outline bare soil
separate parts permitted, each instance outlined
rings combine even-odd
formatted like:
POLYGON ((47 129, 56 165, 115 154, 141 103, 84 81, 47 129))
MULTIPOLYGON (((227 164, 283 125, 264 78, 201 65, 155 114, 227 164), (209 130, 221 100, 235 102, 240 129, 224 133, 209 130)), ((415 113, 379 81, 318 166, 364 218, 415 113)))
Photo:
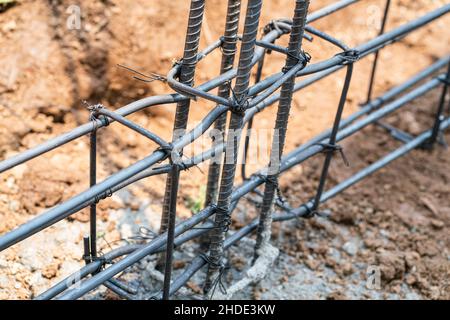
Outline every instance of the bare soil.
MULTIPOLYGON (((145 72, 165 73, 182 54, 189 1, 104 0, 96 2, 81 0, 82 30, 70 30, 65 27, 71 0, 43 1, 21 0, 0 14, 0 159, 6 159, 88 121, 88 114, 82 102, 101 103, 113 110, 143 97, 171 92, 163 82, 146 84, 135 80, 116 64, 124 64, 145 72)), ((412 292, 419 298, 448 299, 449 254, 449 151, 438 146, 432 151, 416 150, 326 204, 333 213, 330 220, 318 219, 289 223, 275 227, 274 240, 282 250, 275 273, 240 298, 408 298, 412 292), (302 285, 305 279, 292 270, 283 271, 294 262, 301 268, 310 269, 313 282, 331 269, 333 276, 324 278, 324 290, 305 286, 305 296, 282 288, 285 283, 302 285), (367 265, 379 265, 383 276, 382 294, 350 290, 348 286, 354 281, 362 285, 367 265), (266 289, 280 284, 279 296, 266 289)), ((0 175, 0 234, 7 232, 49 208, 70 198, 88 187, 88 141, 85 137, 0 175)), ((88 232, 88 216, 85 210, 0 254, 0 299, 31 298, 82 266, 81 237, 88 232)), ((145 225, 157 231, 165 180, 163 176, 144 180, 100 203, 100 246, 104 250, 137 232, 137 226, 145 225)), ((382 51, 375 88, 375 95, 403 81, 449 51, 448 15, 382 51)), ((339 72, 295 95, 290 120, 286 150, 291 150, 331 125, 343 81, 343 72, 339 72)), ((99 132, 99 181, 151 153, 156 146, 116 123, 99 132)), ((384 2, 379 0, 367 0, 312 24, 353 46, 376 36, 384 2)), ((379 128, 369 128, 343 144, 352 167, 346 169, 338 158, 334 161, 329 185, 343 179, 398 145, 379 128)), ((281 181, 283 194, 293 204, 298 205, 313 196, 322 159, 318 157, 286 174, 281 181)), ((390 119, 392 123, 414 134, 429 126, 440 92, 434 91, 390 119)), ((204 164, 182 175, 178 216, 184 218, 192 215, 193 203, 202 201, 208 166, 204 164)), ((445 0, 393 1, 387 27, 388 31, 445 4, 445 0)), ((131 115, 130 119, 168 139, 171 134, 174 106, 159 106, 131 115)), ((371 62, 369 58, 356 64, 345 114, 353 113, 365 99, 371 62)), ((225 11, 223 1, 209 0, 202 35, 202 47, 221 36, 225 11)), ((291 16, 292 1, 265 1, 261 27, 273 19, 291 16)), ((196 75, 196 84, 218 75, 220 56, 219 50, 200 63, 196 75)), ((316 62, 336 54, 336 49, 318 39, 305 43, 304 48, 316 62)), ((191 128, 213 107, 211 103, 200 100, 192 103, 190 121, 191 128)), ((256 117, 255 128, 271 130, 277 108, 273 106, 256 117)), ((284 64, 284 57, 273 52, 266 61, 263 77, 278 72, 284 64)), ((256 215, 256 209, 244 201, 238 209, 235 224, 256 215)), ((311 12, 332 1, 318 0, 311 3, 311 12)), ((249 166, 250 173, 267 163, 249 166)), ((285 38, 278 42, 285 45, 285 38)))

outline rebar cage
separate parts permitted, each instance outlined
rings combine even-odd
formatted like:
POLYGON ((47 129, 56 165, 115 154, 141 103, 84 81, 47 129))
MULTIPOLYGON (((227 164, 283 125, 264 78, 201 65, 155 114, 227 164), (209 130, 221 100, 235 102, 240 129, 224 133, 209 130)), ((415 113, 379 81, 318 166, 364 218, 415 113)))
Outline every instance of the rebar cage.
MULTIPOLYGON (((309 0, 295 0, 295 9, 290 19, 273 20, 263 28, 262 36, 258 40, 258 34, 262 0, 248 0, 242 34, 238 34, 241 0, 228 0, 225 27, 222 37, 201 51, 198 46, 206 0, 191 0, 184 52, 182 57, 165 76, 138 74, 144 81, 165 81, 175 93, 144 98, 111 112, 102 105, 89 106, 90 118, 87 123, 35 147, 0 162, 0 172, 6 171, 85 135, 90 135, 90 188, 68 200, 42 213, 33 219, 0 237, 0 250, 2 251, 85 208, 90 207, 90 234, 83 239, 85 265, 75 274, 71 275, 39 295, 37 299, 76 299, 103 284, 125 299, 136 299, 136 290, 114 276, 151 254, 160 254, 161 267, 164 271, 164 281, 162 290, 150 293, 148 299, 170 299, 201 267, 208 266, 204 290, 205 298, 212 297, 225 267, 224 252, 241 239, 257 230, 253 263, 270 248, 271 227, 273 222, 327 215, 319 209, 319 205, 415 148, 434 146, 441 132, 450 126, 450 117, 445 115, 444 104, 450 77, 450 56, 446 56, 408 80, 377 97, 372 97, 379 51, 420 28, 447 14, 450 10, 449 4, 385 33, 385 27, 391 0, 386 0, 378 37, 352 48, 330 35, 311 26, 311 23, 360 1, 358 0, 341 0, 308 15, 309 0), (160 233, 147 241, 122 246, 104 254, 97 253, 97 203, 121 189, 138 181, 156 175, 167 175, 160 233), (333 126, 287 154, 283 154, 290 108, 293 94, 344 68, 346 72, 333 126), (335 153, 340 152, 345 157, 339 142, 371 124, 381 125, 395 138, 403 143, 400 147, 332 188, 325 190, 329 167, 335 153), (114 122, 123 125, 156 143, 159 147, 146 157, 100 182, 96 180, 97 132, 114 122), (278 102, 269 166, 247 177, 244 160, 241 167, 243 182, 236 186, 238 149, 243 129, 251 130, 254 116, 278 102), (294 209, 278 197, 278 179, 281 174, 319 153, 325 153, 319 184, 311 200, 294 209), (442 97, 436 109, 434 125, 420 135, 414 136, 381 122, 383 118, 404 106, 411 101, 438 87, 442 87, 442 97), (199 212, 177 224, 175 220, 180 173, 207 160, 209 164, 205 207, 199 212), (130 114, 153 106, 176 103, 173 140, 167 141, 126 118, 130 114), (366 101, 357 112, 344 119, 342 117, 354 65, 357 60, 375 54, 366 101), (259 218, 229 234, 232 213, 241 198, 254 191, 261 197, 259 218), (175 247, 195 238, 200 239, 200 251, 180 275, 172 280, 172 260, 175 247), (194 87, 194 77, 197 63, 216 49, 221 49, 220 76, 194 87), (323 61, 315 62, 302 48, 303 39, 309 40, 313 37, 320 38, 339 48, 341 52, 323 61), (194 129, 187 131, 190 102, 197 99, 205 99, 217 104, 194 129), (190 158, 182 157, 183 149, 205 134, 212 126, 219 132, 210 149, 190 158), (264 57, 272 51, 285 56, 285 66, 277 73, 262 79, 264 57), (288 47, 283 47, 274 43, 282 36, 289 36, 288 47), (255 84, 250 86, 251 71, 256 68, 255 84), (448 70, 441 74, 437 73, 448 64, 448 70), (217 88, 217 95, 211 92, 217 88)), ((249 139, 246 134, 244 144, 244 159, 248 156, 249 139)))

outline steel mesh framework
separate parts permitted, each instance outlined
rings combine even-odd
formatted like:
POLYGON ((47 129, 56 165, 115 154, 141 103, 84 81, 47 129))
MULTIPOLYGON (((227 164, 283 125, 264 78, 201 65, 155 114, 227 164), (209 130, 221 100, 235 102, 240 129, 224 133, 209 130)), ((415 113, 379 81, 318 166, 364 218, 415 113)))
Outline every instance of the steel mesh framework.
MULTIPOLYGON (((391 0, 387 0, 379 35, 371 40, 352 48, 330 35, 308 25, 360 0, 342 0, 308 15, 309 0, 296 0, 292 19, 278 19, 265 26, 261 39, 257 38, 263 0, 249 0, 245 9, 245 18, 242 36, 238 34, 241 0, 228 0, 224 32, 222 37, 201 51, 198 50, 201 28, 206 0, 191 0, 187 32, 183 56, 164 77, 152 74, 153 79, 164 81, 176 92, 171 94, 148 97, 112 111, 101 105, 91 106, 89 122, 22 153, 0 162, 1 173, 83 136, 90 135, 90 188, 41 214, 35 218, 0 237, 0 251, 4 250, 86 207, 90 207, 90 236, 83 240, 86 266, 41 294, 36 299, 76 299, 103 284, 124 298, 135 299, 135 290, 113 277, 149 255, 161 253, 161 266, 164 270, 164 283, 162 291, 151 293, 148 298, 169 299, 201 268, 208 264, 207 276, 204 288, 206 298, 213 294, 224 269, 224 252, 241 239, 256 230, 255 261, 269 244, 272 223, 301 217, 308 218, 325 214, 319 210, 319 205, 415 148, 433 146, 442 131, 450 126, 450 117, 446 116, 444 107, 450 76, 450 56, 445 56, 413 77, 376 98, 371 98, 379 51, 425 25, 447 14, 450 10, 449 4, 388 32, 384 30, 391 0), (330 189, 325 190, 329 166, 336 152, 343 152, 339 142, 371 124, 382 125, 382 119, 415 99, 440 86, 444 87, 433 126, 418 136, 412 136, 396 128, 384 126, 393 137, 403 142, 402 146, 330 189), (122 246, 105 254, 98 254, 96 241, 97 203, 121 189, 140 180, 162 174, 167 174, 160 234, 147 242, 122 246), (283 154, 290 108, 293 94, 345 67, 346 74, 333 126, 287 154, 283 154), (160 147, 143 159, 99 182, 96 177, 97 132, 114 121, 148 138, 160 147), (235 185, 239 144, 244 126, 250 129, 255 115, 277 102, 278 106, 270 159, 267 167, 248 177, 242 164, 243 184, 235 185), (277 199, 278 175, 320 153, 326 153, 316 194, 302 206, 293 208, 277 199), (191 218, 175 223, 179 177, 182 172, 204 161, 209 161, 206 206, 191 218), (152 106, 177 103, 172 141, 168 141, 127 119, 126 116, 152 106), (375 54, 366 103, 355 113, 344 119, 342 115, 352 75, 353 64, 370 54, 375 54), (229 234, 232 213, 241 198, 251 192, 258 192, 262 199, 259 218, 229 234), (201 250, 181 274, 172 280, 172 259, 175 246, 196 238, 202 239, 201 250), (222 52, 220 75, 195 87, 194 78, 197 63, 219 48, 222 52), (302 48, 302 39, 317 37, 339 48, 341 52, 323 61, 315 62, 302 48), (190 104, 192 99, 205 99, 217 104, 194 129, 186 132, 190 104), (212 126, 220 132, 219 137, 213 141, 211 149, 187 159, 182 157, 182 150, 206 133, 212 126), (278 73, 262 78, 265 56, 271 52, 286 56, 285 66, 278 73), (289 36, 288 48, 277 45, 275 41, 284 36, 289 36), (250 86, 251 72, 256 67, 256 83, 250 86), (434 75, 441 69, 448 65, 447 73, 434 75), (258 191, 258 187, 264 185, 264 192, 258 191), (416 86, 432 75, 436 76, 416 86), (217 87, 218 95, 211 93, 217 87), (240 53, 236 52, 240 41, 240 53), (226 126, 227 114, 230 119, 226 126)), ((249 141, 246 137, 244 147, 246 159, 249 141)))

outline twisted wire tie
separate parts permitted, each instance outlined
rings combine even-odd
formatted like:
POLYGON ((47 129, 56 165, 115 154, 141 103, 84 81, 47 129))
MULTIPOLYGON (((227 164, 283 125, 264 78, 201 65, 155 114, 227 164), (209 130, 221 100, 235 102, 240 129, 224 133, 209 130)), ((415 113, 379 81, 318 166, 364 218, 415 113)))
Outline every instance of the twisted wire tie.
POLYGON ((94 199, 95 204, 98 204, 100 201, 112 196, 113 194, 113 193, 112 189, 107 189, 105 192, 105 193, 95 196, 94 199))
POLYGON ((173 144, 170 142, 169 142, 165 145, 161 145, 157 148, 156 148, 155 152, 157 151, 161 151, 165 153, 165 157, 171 159, 172 152, 174 148, 173 144))
POLYGON ((228 36, 227 37, 223 36, 220 37, 220 43, 219 48, 222 54, 228 56, 234 55, 236 52, 236 47, 235 45, 233 49, 228 49, 224 47, 225 42, 225 38, 226 38, 234 42, 237 42, 238 38, 237 34, 232 37, 228 36))
POLYGON ((91 256, 90 258, 92 262, 100 261, 101 263, 99 267, 96 272, 100 272, 107 264, 113 264, 113 263, 112 259, 108 258, 105 258, 105 255, 101 255, 99 256, 93 257, 91 256))
POLYGON ((180 66, 180 71, 182 67, 187 67, 194 68, 199 60, 197 55, 194 61, 190 62, 186 62, 185 59, 182 58, 178 60, 175 59, 173 63, 173 67, 178 66, 180 66))
POLYGON ((324 218, 327 218, 331 215, 327 212, 318 210, 317 206, 315 204, 313 208, 308 208, 310 207, 305 204, 303 204, 299 207, 302 207, 306 209, 306 214, 301 216, 297 216, 297 218, 299 218, 310 219, 317 216, 324 218))
MULTIPOLYGON (((367 102, 371 104, 379 104, 374 106, 372 105, 371 106, 371 111, 372 109, 374 110, 379 109, 386 101, 387 100, 381 97, 376 97, 376 98, 369 100, 371 101, 367 102)), ((362 103, 361 102, 360 106, 363 106, 367 104, 367 103, 362 103)))
POLYGON ((345 154, 342 146, 338 144, 322 143, 316 143, 311 146, 316 145, 323 147, 322 153, 334 152, 333 153, 337 151, 339 152, 343 160, 344 164, 348 167, 350 166, 350 164, 345 154))
POLYGON ((229 109, 232 113, 242 117, 245 115, 245 111, 248 109, 249 103, 249 98, 246 92, 243 96, 239 99, 236 94, 230 83, 230 90, 232 94, 231 100, 232 104, 229 108, 229 109))
POLYGON ((255 174, 256 177, 258 177, 263 180, 265 184, 269 184, 273 185, 276 191, 277 196, 277 200, 284 204, 285 202, 286 204, 286 200, 283 196, 281 190, 279 186, 279 182, 277 177, 273 175, 264 175, 260 173, 259 174, 255 174))
MULTIPOLYGON (((174 163, 172 157, 172 153, 174 149, 174 147, 173 143, 167 143, 166 145, 162 145, 158 147, 155 151, 161 151, 165 153, 166 154, 166 158, 169 158, 169 160, 171 163, 171 165, 173 165, 177 166, 180 170, 186 171, 190 170, 189 169, 188 165, 183 162, 184 161, 179 161, 174 163)), ((182 152, 179 153, 180 158, 184 157, 183 156, 182 152)))
POLYGON ((226 208, 220 207, 214 204, 212 204, 215 213, 221 214, 223 217, 223 219, 216 221, 216 225, 211 228, 220 229, 225 233, 228 232, 230 227, 232 223, 231 216, 228 209, 226 208))
POLYGON ((138 76, 133 76, 134 79, 148 83, 155 81, 167 82, 167 78, 165 76, 152 72, 149 73, 149 75, 145 74, 144 73, 127 66, 121 64, 117 64, 117 66, 135 74, 140 75, 138 76))
POLYGON ((90 105, 86 100, 82 101, 85 105, 87 110, 90 112, 89 116, 89 120, 92 122, 93 126, 93 131, 96 131, 99 127, 99 123, 98 125, 97 120, 100 120, 105 127, 109 125, 110 121, 108 117, 102 115, 98 117, 98 111, 101 109, 105 109, 105 107, 101 104, 90 105))
POLYGON ((140 226, 138 232, 138 234, 130 237, 127 239, 134 240, 150 240, 154 239, 157 235, 157 233, 156 233, 149 228, 144 226, 140 226))
POLYGON ((169 142, 165 145, 162 145, 157 148, 156 151, 161 151, 165 153, 166 153, 167 156, 170 156, 174 148, 173 144, 169 142))
POLYGON ((212 288, 210 298, 211 300, 218 286, 222 294, 226 294, 227 292, 226 288, 222 280, 226 270, 229 269, 229 265, 226 264, 223 260, 224 259, 219 260, 219 262, 214 262, 211 258, 211 257, 203 253, 199 255, 206 263, 214 268, 219 270, 218 276, 214 280, 212 283, 212 288))
MULTIPOLYGON (((276 30, 280 35, 290 32, 287 30, 283 30, 279 25, 279 21, 277 20, 271 20, 268 24, 264 26, 263 31, 263 36, 267 35, 267 34, 273 30, 276 30)), ((273 53, 271 49, 265 49, 265 53, 269 54, 273 53)))
POLYGON ((285 30, 284 30, 280 27, 279 22, 278 20, 271 20, 263 29, 263 34, 265 35, 272 31, 273 30, 275 30, 281 34, 287 33, 289 31, 285 30))
POLYGON ((88 254, 83 254, 82 256, 83 262, 84 260, 86 264, 90 263, 92 259, 92 257, 90 253, 86 253, 88 254))
MULTIPOLYGON (((295 60, 296 60, 296 64, 300 63, 301 61, 302 65, 302 68, 306 67, 306 66, 311 60, 311 55, 307 52, 303 50, 302 49, 299 53, 299 55, 292 54, 291 52, 287 51, 286 55, 295 60)), ((293 67, 289 68, 285 66, 285 67, 282 68, 282 73, 286 73, 293 67)))
POLYGON ((343 60, 342 64, 354 63, 360 59, 360 53, 359 51, 354 49, 350 49, 337 54, 336 56, 340 56, 343 60))

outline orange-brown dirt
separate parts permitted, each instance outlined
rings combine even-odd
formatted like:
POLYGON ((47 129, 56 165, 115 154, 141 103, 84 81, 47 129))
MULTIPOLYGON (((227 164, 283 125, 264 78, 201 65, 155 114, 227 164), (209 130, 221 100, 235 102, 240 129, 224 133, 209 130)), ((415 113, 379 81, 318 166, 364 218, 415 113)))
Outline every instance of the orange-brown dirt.
MULTIPOLYGON (((66 26, 67 8, 74 3, 68 0, 50 1, 21 0, 0 14, 0 159, 6 159, 88 121, 88 113, 81 102, 101 103, 113 110, 140 98, 172 91, 162 82, 143 83, 135 80, 116 64, 124 64, 145 72, 165 73, 182 54, 189 1, 155 1, 135 0, 78 1, 82 15, 82 30, 69 30, 66 26)), ((449 277, 449 171, 448 151, 438 148, 434 152, 416 151, 330 202, 333 223, 342 224, 363 239, 365 249, 342 265, 327 261, 325 253, 329 238, 334 236, 332 228, 323 230, 325 235, 313 249, 303 246, 308 228, 323 228, 316 221, 307 221, 301 229, 290 229, 291 239, 284 250, 316 271, 322 258, 345 278, 355 259, 381 264, 386 291, 397 290, 402 280, 427 298, 448 298, 448 292, 437 294, 432 290, 449 277), (377 236, 382 230, 389 230, 384 242, 377 236), (312 249, 314 260, 305 258, 312 249)), ((84 137, 0 175, 0 235, 53 206, 66 200, 87 188, 89 179, 88 138, 84 137)), ((88 230, 88 216, 86 209, 45 232, 0 254, 0 298, 31 298, 81 265, 81 238, 88 230), (43 259, 35 268, 26 263, 31 259, 43 259), (71 235, 57 235, 65 230, 71 230, 71 235), (56 239, 50 246, 48 238, 56 239)), ((450 18, 446 16, 382 51, 375 86, 376 95, 406 79, 448 52, 450 18)), ((341 71, 296 94, 293 101, 286 150, 291 150, 331 125, 345 74, 341 71)), ((116 212, 130 208, 132 212, 143 210, 152 227, 157 227, 166 177, 158 176, 144 180, 129 188, 132 197, 115 196, 100 203, 100 229, 106 241, 101 243, 102 248, 123 236, 123 230, 117 230, 116 212)), ((116 123, 99 132, 99 181, 151 153, 157 146, 116 123)), ((317 22, 312 25, 354 46, 376 36, 384 4, 381 0, 363 0, 349 8, 317 22)), ((345 144, 354 171, 395 145, 376 129, 368 129, 345 144)), ((287 198, 298 205, 312 195, 321 161, 317 161, 308 166, 300 166, 284 176, 280 184, 287 198)), ((178 209, 179 218, 190 216, 195 203, 201 201, 206 180, 207 163, 182 174, 178 209)), ((447 0, 393 1, 387 26, 389 30, 441 6, 447 0)), ((156 106, 128 117, 166 139, 170 139, 175 106, 156 106)), ((371 57, 356 64, 344 115, 352 113, 365 98, 371 63, 371 57)), ((202 47, 220 37, 224 22, 225 6, 223 1, 208 0, 201 42, 202 47)), ((264 2, 261 27, 273 19, 291 16, 293 1, 279 0, 264 2)), ((196 72, 196 84, 202 83, 216 76, 219 70, 220 51, 216 51, 200 63, 196 72)), ((431 113, 424 111, 418 113, 412 107, 409 112, 398 114, 395 123, 416 134, 423 117, 430 125, 431 113)), ((312 43, 304 41, 304 49, 311 54, 313 63, 338 53, 335 48, 316 38, 312 43)), ((190 127, 194 126, 215 105, 200 99, 191 103, 190 127)), ((256 116, 255 129, 270 129, 277 111, 275 105, 256 116)), ((284 63, 284 57, 273 52, 266 60, 263 77, 279 71, 284 63)), ((333 164, 331 181, 342 180, 350 170, 342 170, 342 164, 338 158, 333 164)), ((423 110, 436 107, 439 93, 434 91, 418 103, 423 110)), ((333 1, 311 1, 311 12, 333 1)), ((266 163, 249 166, 251 172, 266 163)), ((277 42, 286 46, 286 37, 277 42)), ((248 217, 252 216, 254 209, 248 208, 248 217)))

